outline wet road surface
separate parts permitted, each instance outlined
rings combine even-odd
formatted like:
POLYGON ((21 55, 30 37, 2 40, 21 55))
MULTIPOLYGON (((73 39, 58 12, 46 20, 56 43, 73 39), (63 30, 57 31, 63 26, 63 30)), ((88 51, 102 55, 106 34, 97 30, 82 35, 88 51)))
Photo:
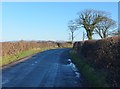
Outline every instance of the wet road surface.
POLYGON ((38 53, 27 60, 26 60, 15 65, 9 67, 2 70, 2 86, 5 87, 81 87, 82 85, 81 81, 82 81, 80 74, 76 68, 74 64, 71 63, 70 57, 68 51, 69 53, 69 49, 51 49, 53 50, 49 50, 39 53, 38 53))

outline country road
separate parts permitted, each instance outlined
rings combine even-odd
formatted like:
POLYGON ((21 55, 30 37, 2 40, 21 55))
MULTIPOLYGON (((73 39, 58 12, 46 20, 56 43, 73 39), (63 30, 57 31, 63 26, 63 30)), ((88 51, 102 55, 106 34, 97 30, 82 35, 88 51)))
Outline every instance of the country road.
POLYGON ((75 68, 74 64, 70 63, 70 57, 68 51, 69 53, 69 49, 62 48, 60 49, 53 49, 49 50, 39 53, 38 53, 27 60, 24 61, 14 65, 7 68, 2 69, 2 87, 82 87, 82 80, 80 74, 76 68, 75 68))

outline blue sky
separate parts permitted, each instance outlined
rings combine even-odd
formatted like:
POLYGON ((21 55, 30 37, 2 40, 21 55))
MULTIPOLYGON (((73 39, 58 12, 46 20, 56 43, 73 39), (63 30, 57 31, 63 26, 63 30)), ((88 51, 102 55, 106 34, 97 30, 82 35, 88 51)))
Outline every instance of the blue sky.
MULTIPOLYGON (((64 2, 58 3, 52 2, 46 3, 48 2, 42 3, 44 2, 21 2, 17 3, 13 2, 5 2, 3 3, 2 4, 2 40, 5 41, 27 40, 55 40, 53 41, 60 40, 69 40, 69 32, 67 26, 69 20, 73 20, 78 17, 77 13, 86 9, 92 9, 106 11, 111 13, 112 19, 116 20, 117 22, 118 18, 118 6, 117 2, 104 2, 100 3, 96 2, 74 2, 76 3, 70 2, 64 2)), ((83 29, 76 31, 76 34, 78 34, 75 39, 76 40, 81 40, 82 38, 83 29)), ((94 37, 97 38, 97 36, 94 37)))

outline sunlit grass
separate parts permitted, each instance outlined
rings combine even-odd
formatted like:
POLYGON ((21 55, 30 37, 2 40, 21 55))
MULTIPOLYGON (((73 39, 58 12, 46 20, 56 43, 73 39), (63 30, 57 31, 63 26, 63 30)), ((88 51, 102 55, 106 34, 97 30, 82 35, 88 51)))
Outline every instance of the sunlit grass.
MULTIPOLYGON (((16 53, 18 54, 5 56, 1 58, 0 59, 0 63, 1 65, 0 66, 6 65, 13 62, 25 57, 36 53, 44 51, 45 50, 52 49, 54 48, 36 48, 28 50, 22 52, 16 53)), ((55 48, 56 48, 56 47, 55 46, 55 48)))

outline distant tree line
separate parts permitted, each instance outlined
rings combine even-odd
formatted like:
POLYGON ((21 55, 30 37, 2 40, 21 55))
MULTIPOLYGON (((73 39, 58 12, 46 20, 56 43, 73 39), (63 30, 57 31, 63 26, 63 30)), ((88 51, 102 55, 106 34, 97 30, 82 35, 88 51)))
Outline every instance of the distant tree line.
POLYGON ((108 12, 95 10, 89 9, 87 9, 78 13, 78 18, 74 20, 70 20, 68 23, 68 27, 71 33, 71 40, 73 44, 73 39, 74 41, 75 36, 74 34, 76 30, 83 28, 85 29, 86 35, 88 39, 88 40, 92 40, 93 38, 93 34, 98 34, 102 39, 108 37, 110 35, 116 35, 120 34, 120 31, 115 30, 113 31, 110 30, 113 29, 117 27, 116 21, 115 21, 111 18, 109 13, 108 12))

